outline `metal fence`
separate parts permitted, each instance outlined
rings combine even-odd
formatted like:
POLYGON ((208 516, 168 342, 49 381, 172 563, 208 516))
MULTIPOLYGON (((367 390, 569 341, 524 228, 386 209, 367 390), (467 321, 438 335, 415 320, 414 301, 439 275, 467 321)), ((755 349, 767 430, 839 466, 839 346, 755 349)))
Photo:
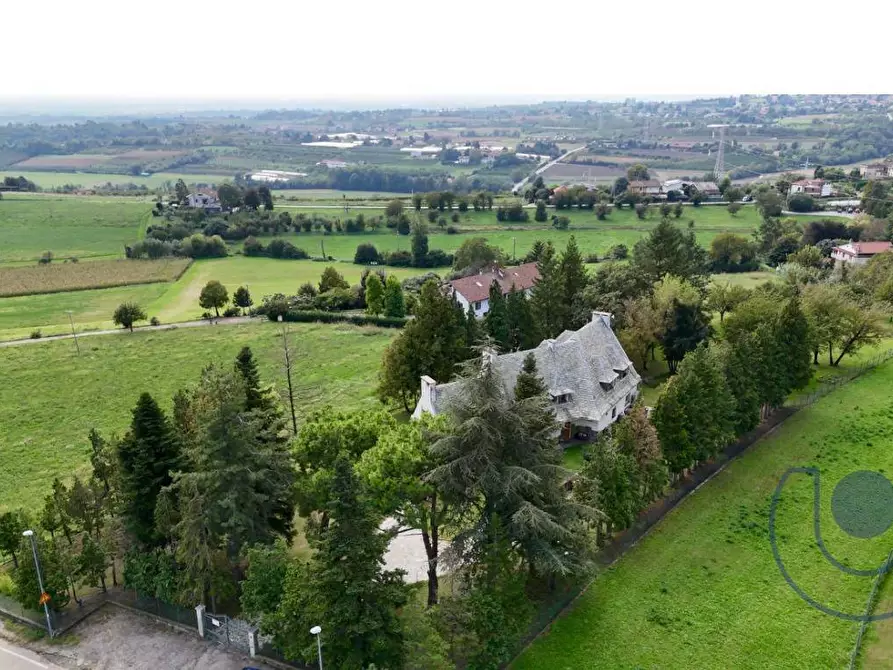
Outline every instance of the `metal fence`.
POLYGON ((150 614, 174 623, 197 630, 198 626, 195 610, 168 603, 153 597, 141 595, 135 591, 126 589, 109 590, 106 598, 111 602, 150 614))
POLYGON ((858 366, 839 376, 821 383, 815 390, 787 401, 786 406, 799 409, 810 405, 837 389, 887 361, 893 358, 893 348, 880 353, 864 361, 858 366))
MULTIPOLYGON (((877 603, 878 593, 882 585, 888 577, 890 564, 893 559, 893 550, 890 551, 884 564, 885 570, 878 573, 874 580, 866 605, 865 616, 871 616, 877 603)), ((851 653, 848 670, 854 670, 857 666, 863 638, 870 622, 864 619, 860 624, 859 629, 853 649, 851 653)))

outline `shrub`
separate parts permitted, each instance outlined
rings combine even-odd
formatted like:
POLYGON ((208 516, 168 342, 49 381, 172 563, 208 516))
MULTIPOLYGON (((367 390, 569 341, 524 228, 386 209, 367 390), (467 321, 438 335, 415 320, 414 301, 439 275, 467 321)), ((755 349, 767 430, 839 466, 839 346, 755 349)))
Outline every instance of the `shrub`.
POLYGON ((627 246, 623 244, 618 244, 620 245, 616 245, 610 249, 608 254, 610 258, 617 260, 622 260, 628 258, 629 254, 629 250, 627 246))
POLYGON ((241 310, 237 307, 232 306, 225 309, 223 313, 223 317, 229 318, 230 317, 236 317, 241 315, 241 310))
POLYGON ((406 250, 397 250, 399 251, 388 252, 382 255, 382 263, 389 266, 398 267, 412 267, 412 254, 406 250))
POLYGON ((451 266, 453 262, 453 256, 439 249, 429 250, 426 259, 426 267, 440 267, 451 266))
POLYGON ((39 264, 47 264, 51 263, 54 257, 53 253, 50 251, 45 251, 41 256, 39 260, 39 264))
POLYGON ((42 336, 42 331, 39 329, 34 329, 30 334, 30 338, 33 339, 40 339, 42 336))
POLYGON ((567 230, 569 227, 570 221, 569 217, 565 216, 555 216, 552 223, 553 227, 559 230, 567 230))
POLYGON ((816 204, 814 199, 810 196, 806 194, 794 194, 788 200, 788 208, 795 212, 810 212, 816 209, 816 204))
POLYGON ((411 232, 411 228, 409 219, 405 216, 401 216, 398 222, 397 226, 397 230, 398 234, 403 235, 407 235, 411 232))
POLYGON ((334 288, 319 294, 312 303, 314 309, 326 311, 338 311, 350 309, 355 307, 356 297, 354 293, 351 289, 339 288, 334 288))
POLYGON ((448 234, 458 234, 460 231, 458 227, 454 226, 448 226, 446 230, 447 235, 448 234))
POLYGON ((10 598, 15 598, 16 594, 15 586, 11 576, 4 572, 0 572, 0 595, 10 598))
POLYGON ((369 243, 363 243, 357 246, 353 262, 356 264, 370 264, 379 262, 380 256, 375 246, 369 243))
MULTIPOLYGON (((296 322, 349 323, 356 325, 369 325, 393 328, 402 328, 406 323, 406 318, 367 315, 363 314, 345 314, 334 312, 303 310, 290 310, 283 314, 283 321, 296 322)), ((268 313, 268 318, 272 321, 278 320, 278 316, 273 316, 268 313)))
POLYGON ((271 258, 284 259, 305 259, 309 258, 307 252, 302 249, 296 247, 289 241, 281 239, 275 239, 267 246, 267 253, 271 258))
POLYGON ((153 316, 150 320, 150 325, 153 326, 157 326, 161 324, 160 320, 157 316, 153 316))
POLYGON ((453 213, 450 218, 453 223, 458 223, 460 220, 460 215, 457 213, 453 213))
POLYGON ((252 257, 264 255, 266 250, 262 243, 253 236, 250 236, 245 239, 243 246, 243 254, 252 257))
POLYGON ((593 254, 588 254, 585 258, 585 262, 589 264, 591 264, 598 263, 600 260, 597 254, 591 253, 593 254))

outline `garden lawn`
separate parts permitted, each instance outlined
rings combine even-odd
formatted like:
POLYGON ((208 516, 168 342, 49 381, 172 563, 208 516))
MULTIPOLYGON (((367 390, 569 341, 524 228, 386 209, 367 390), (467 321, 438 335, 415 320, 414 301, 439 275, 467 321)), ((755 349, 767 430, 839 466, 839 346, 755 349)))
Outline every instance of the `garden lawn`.
MULTIPOLYGON (((856 624, 824 614, 810 607, 787 585, 774 562, 768 536, 768 513, 771 497, 782 474, 791 466, 816 466, 822 473, 821 529, 827 548, 842 562, 860 568, 878 567, 893 543, 893 530, 871 540, 856 540, 844 534, 831 518, 830 499, 835 483, 854 470, 867 469, 893 474, 893 403, 888 392, 893 380, 893 364, 888 363, 795 415, 687 499, 611 569, 600 575, 573 607, 513 663, 514 669, 657 668, 845 668, 856 635, 856 624)), ((778 528, 780 552, 793 578, 809 593, 828 606, 854 613, 863 612, 872 579, 846 575, 828 564, 816 548, 812 532, 812 484, 805 475, 794 475, 788 482, 779 507, 778 528)))
MULTIPOLYGON (((278 324, 258 320, 247 324, 207 326, 169 331, 149 331, 81 339, 81 356, 77 355, 71 339, 0 349, 0 427, 0 509, 21 506, 37 507, 47 493, 54 476, 65 478, 88 472, 88 431, 94 427, 106 434, 124 434, 129 424, 131 411, 140 393, 147 390, 169 411, 172 396, 179 388, 196 383, 203 368, 213 362, 229 366, 242 346, 250 345, 257 359, 262 380, 284 389, 278 324)), ((373 394, 382 351, 397 331, 344 325, 290 324, 291 342, 295 358, 294 377, 298 420, 310 410, 328 404, 344 410, 379 405, 373 394)))
POLYGON ((133 198, 84 198, 44 195, 35 196, 5 193, 0 203, 0 262, 29 260, 36 261, 45 251, 50 251, 59 259, 74 257, 82 258, 96 256, 124 257, 124 245, 132 244, 140 237, 151 218, 151 203, 133 198))

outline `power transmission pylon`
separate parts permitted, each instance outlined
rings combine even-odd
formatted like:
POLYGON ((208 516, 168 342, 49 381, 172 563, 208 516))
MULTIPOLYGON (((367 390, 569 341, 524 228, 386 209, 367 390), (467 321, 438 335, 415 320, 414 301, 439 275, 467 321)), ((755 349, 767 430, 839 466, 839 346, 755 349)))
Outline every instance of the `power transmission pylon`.
POLYGON ((719 128, 720 132, 719 143, 714 170, 714 180, 718 183, 725 176, 724 155, 724 139, 726 124, 715 124, 708 127, 715 128, 719 128))

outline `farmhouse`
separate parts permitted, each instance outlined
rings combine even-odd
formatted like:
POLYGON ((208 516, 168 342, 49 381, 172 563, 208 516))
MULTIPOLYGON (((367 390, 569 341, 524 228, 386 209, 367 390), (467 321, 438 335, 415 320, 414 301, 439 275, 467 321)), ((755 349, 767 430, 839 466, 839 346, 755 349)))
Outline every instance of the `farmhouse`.
POLYGON ((852 242, 839 246, 833 247, 831 256, 837 263, 851 263, 857 265, 865 265, 876 255, 882 253, 887 253, 891 251, 891 242, 887 241, 874 241, 872 242, 852 242))
POLYGON ((703 196, 707 198, 718 198, 721 194, 717 185, 713 182, 686 182, 687 185, 696 190, 703 196))
POLYGON ((662 188, 660 182, 656 180, 635 180, 630 181, 627 188, 628 192, 644 196, 659 197, 663 194, 662 188))
POLYGON ((433 146, 417 147, 404 147, 399 150, 402 152, 409 153, 412 158, 429 159, 434 159, 441 151, 441 147, 433 146))
POLYGON ((496 281, 502 290, 503 296, 515 289, 529 294, 539 276, 536 263, 527 263, 515 267, 503 268, 496 266, 477 274, 450 281, 447 286, 448 293, 455 298, 466 312, 472 304, 475 315, 479 318, 485 315, 489 310, 489 292, 491 284, 496 281))
MULTIPOLYGON (((532 352, 536 360, 538 374, 543 380, 551 398, 557 420, 562 426, 560 436, 563 441, 578 437, 586 439, 608 427, 628 411, 637 397, 641 380, 614 333, 611 324, 611 314, 593 311, 592 321, 577 331, 565 331, 555 339, 546 340, 533 350, 499 355, 490 352, 486 358, 508 393, 512 393, 526 356, 532 352)), ((444 411, 454 397, 462 392, 462 380, 439 385, 427 375, 421 378, 421 396, 412 416, 418 419, 422 413, 438 414, 444 411)))
POLYGON ((202 209, 206 212, 220 212, 222 209, 220 203, 214 195, 207 193, 198 192, 189 194, 186 200, 186 206, 191 208, 202 209))
POLYGON ((789 190, 789 195, 801 194, 801 193, 815 196, 826 197, 831 195, 831 184, 822 179, 804 179, 792 183, 789 190))
POLYGON ((860 166, 859 171, 861 176, 866 179, 875 179, 889 177, 893 177, 893 164, 883 163, 874 163, 860 166))

